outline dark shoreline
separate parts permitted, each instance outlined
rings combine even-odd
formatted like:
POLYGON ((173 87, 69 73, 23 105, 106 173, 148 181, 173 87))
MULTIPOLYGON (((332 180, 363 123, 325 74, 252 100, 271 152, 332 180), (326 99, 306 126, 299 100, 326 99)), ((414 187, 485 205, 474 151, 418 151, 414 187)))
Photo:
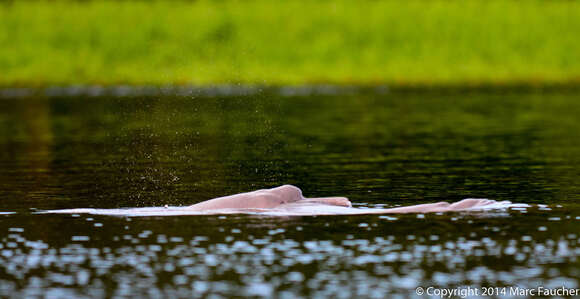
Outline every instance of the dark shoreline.
POLYGON ((115 86, 83 85, 56 86, 44 87, 10 87, 0 88, 0 99, 42 97, 78 97, 82 96, 93 97, 138 97, 161 96, 210 97, 231 97, 261 95, 275 95, 284 97, 303 96, 325 96, 329 95, 411 93, 433 93, 444 94, 467 93, 547 93, 560 92, 567 93, 580 91, 580 83, 571 83, 569 84, 540 84, 536 85, 528 84, 485 85, 427 85, 405 86, 371 85, 348 85, 322 84, 287 86, 269 86, 236 84, 203 86, 182 86, 178 85, 160 86, 142 86, 120 85, 115 86))

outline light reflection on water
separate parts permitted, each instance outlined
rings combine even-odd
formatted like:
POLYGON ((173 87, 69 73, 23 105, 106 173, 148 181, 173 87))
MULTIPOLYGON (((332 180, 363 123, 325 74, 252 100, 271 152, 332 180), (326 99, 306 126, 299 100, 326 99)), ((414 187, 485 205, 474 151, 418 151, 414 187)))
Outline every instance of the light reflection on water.
POLYGON ((577 229, 580 219, 580 209, 562 207, 547 211, 538 208, 466 213, 382 216, 255 217, 239 215, 215 216, 151 217, 130 218, 92 215, 5 215, 0 221, 2 236, 0 247, 0 296, 25 297, 46 295, 55 297, 162 296, 187 297, 211 294, 226 296, 273 296, 287 297, 304 296, 349 298, 355 296, 382 298, 395 295, 410 296, 418 286, 456 287, 471 286, 561 287, 578 288, 580 237, 577 229), (60 230, 40 227, 44 223, 66 224, 68 228, 60 230))

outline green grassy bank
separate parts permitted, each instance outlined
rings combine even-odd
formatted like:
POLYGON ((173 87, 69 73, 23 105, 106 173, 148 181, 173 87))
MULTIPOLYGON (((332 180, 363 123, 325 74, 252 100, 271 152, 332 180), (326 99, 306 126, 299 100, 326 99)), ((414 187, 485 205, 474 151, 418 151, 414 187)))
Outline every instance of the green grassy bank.
POLYGON ((574 1, 323 1, 225 1, 166 2, 111 2, 107 1, 71 2, 34 2, 22 1, 0 4, 0 86, 35 86, 79 84, 132 84, 139 85, 248 83, 269 85, 323 83, 346 84, 389 84, 395 86, 434 85, 513 85, 580 84, 580 1, 574 1))

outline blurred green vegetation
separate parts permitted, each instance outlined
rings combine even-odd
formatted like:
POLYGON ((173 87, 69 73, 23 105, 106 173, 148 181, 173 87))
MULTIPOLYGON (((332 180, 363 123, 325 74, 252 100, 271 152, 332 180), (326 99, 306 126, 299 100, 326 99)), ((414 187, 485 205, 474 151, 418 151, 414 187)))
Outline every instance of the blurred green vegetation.
POLYGON ((103 1, 73 2, 66 1, 34 2, 23 1, 0 3, 0 86, 41 86, 57 84, 129 84, 142 85, 243 83, 274 85, 323 83, 348 84, 389 84, 393 86, 436 85, 520 85, 578 84, 580 80, 580 1, 275 1, 257 0, 253 1, 171 1, 123 2, 103 1))

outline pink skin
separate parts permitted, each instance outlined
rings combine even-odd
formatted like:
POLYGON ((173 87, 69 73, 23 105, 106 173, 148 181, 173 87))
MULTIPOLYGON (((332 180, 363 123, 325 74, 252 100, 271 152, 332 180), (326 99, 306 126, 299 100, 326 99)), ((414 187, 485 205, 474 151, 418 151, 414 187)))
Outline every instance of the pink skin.
POLYGON ((46 213, 82 213, 108 215, 152 216, 229 214, 261 213, 284 216, 298 215, 302 216, 309 215, 345 215, 378 214, 422 213, 460 211, 474 208, 487 207, 498 202, 493 200, 481 199, 467 199, 451 204, 443 202, 386 209, 361 209, 353 208, 349 200, 343 197, 305 198, 299 188, 289 185, 239 194, 209 200, 187 207, 165 207, 165 209, 155 208, 113 209, 73 209, 46 211, 46 213))
MULTIPOLYGON (((347 198, 343 197, 305 198, 299 188, 291 185, 285 185, 269 189, 265 189, 212 199, 188 207, 194 211, 207 211, 229 209, 259 209, 257 210, 283 208, 289 205, 307 203, 346 207, 352 207, 351 203, 347 198)), ((386 209, 376 209, 362 210, 361 213, 368 214, 411 213, 425 213, 438 212, 459 211, 476 207, 484 206, 495 202, 495 201, 484 199, 466 199, 452 204, 446 202, 442 202, 386 209)))
POLYGON ((297 187, 290 185, 284 185, 270 189, 263 189, 255 191, 217 198, 209 200, 188 207, 195 211, 203 211, 225 209, 273 209, 285 205, 295 203, 315 203, 347 207, 352 207, 351 203, 347 198, 341 197, 309 198, 302 197, 302 191, 297 187))

